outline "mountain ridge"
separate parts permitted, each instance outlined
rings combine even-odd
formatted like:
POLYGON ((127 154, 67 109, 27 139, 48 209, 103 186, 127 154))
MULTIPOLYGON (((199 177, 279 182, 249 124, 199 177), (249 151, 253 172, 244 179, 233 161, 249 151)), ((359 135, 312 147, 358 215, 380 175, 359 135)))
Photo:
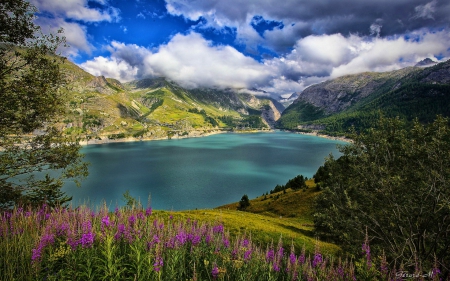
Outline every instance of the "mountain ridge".
POLYGON ((68 81, 63 89, 67 92, 68 102, 67 109, 59 124, 60 129, 68 135, 78 138, 86 139, 91 143, 114 141, 125 139, 132 140, 144 140, 201 136, 220 131, 253 130, 268 130, 272 128, 280 116, 280 111, 285 108, 270 97, 252 95, 250 91, 246 92, 241 89, 217 89, 207 88, 187 89, 163 77, 147 78, 124 83, 115 79, 92 75, 67 60, 59 66, 68 81))
POLYGON ((408 120, 417 118, 422 122, 431 122, 437 115, 450 116, 449 106, 450 102, 450 60, 426 67, 410 67, 388 72, 367 72, 344 76, 313 85, 304 90, 294 102, 286 108, 277 124, 277 128, 288 129, 302 129, 310 127, 321 127, 320 131, 331 134, 344 134, 352 125, 357 129, 370 128, 370 124, 382 114, 388 117, 399 117, 408 120))

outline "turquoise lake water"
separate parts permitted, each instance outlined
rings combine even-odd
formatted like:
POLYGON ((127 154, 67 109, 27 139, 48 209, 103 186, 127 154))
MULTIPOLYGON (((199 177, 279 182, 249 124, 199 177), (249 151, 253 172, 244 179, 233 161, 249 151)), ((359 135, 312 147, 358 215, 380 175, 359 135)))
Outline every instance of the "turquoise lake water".
POLYGON ((139 198, 145 207, 149 193, 151 197, 151 205, 154 209, 167 210, 179 210, 212 208, 229 203, 239 201, 245 193, 252 199, 272 189, 278 184, 284 184, 290 179, 300 174, 311 177, 324 162, 324 158, 330 154, 339 155, 336 145, 344 142, 304 135, 278 131, 270 133, 237 134, 231 133, 214 135, 200 138, 94 145, 83 147, 81 152, 86 155, 85 160, 91 163, 88 178, 82 182, 82 187, 78 188, 70 184, 64 187, 64 191, 73 196, 72 204, 76 206, 82 203, 87 203, 91 206, 99 206, 103 199, 111 209, 124 205, 123 194, 128 190, 133 197, 139 198))

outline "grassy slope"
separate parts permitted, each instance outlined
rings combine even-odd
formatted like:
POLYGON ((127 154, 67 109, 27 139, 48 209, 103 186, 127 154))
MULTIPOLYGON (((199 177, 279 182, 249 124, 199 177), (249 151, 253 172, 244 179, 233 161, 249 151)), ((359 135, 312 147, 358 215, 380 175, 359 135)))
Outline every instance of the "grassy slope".
POLYGON ((223 129, 229 127, 219 117, 228 116, 239 121, 242 117, 237 110, 244 106, 238 98, 231 93, 211 89, 202 91, 187 90, 162 78, 158 79, 148 79, 125 84, 113 79, 93 76, 67 60, 61 67, 67 78, 67 87, 68 107, 66 113, 62 117, 61 128, 68 134, 75 136, 89 136, 93 138, 105 137, 120 134, 124 137, 135 136, 154 138, 166 137, 170 134, 176 133, 181 134, 194 130, 214 130, 216 124, 223 129), (198 113, 203 110, 203 114, 198 113))
POLYGON ((250 201, 250 206, 245 212, 237 210, 239 203, 234 203, 218 207, 217 209, 211 210, 194 210, 177 212, 173 212, 172 215, 186 218, 196 219, 202 221, 216 221, 223 222, 224 226, 234 235, 251 235, 254 240, 258 241, 263 245, 273 242, 275 245, 282 236, 284 246, 288 247, 292 242, 298 252, 304 247, 307 252, 313 253, 317 244, 322 252, 334 255, 340 252, 340 248, 333 244, 322 242, 315 239, 313 232, 313 224, 311 212, 314 198, 318 193, 314 187, 313 181, 309 180, 306 184, 310 187, 305 191, 301 190, 297 191, 293 191, 289 189, 286 193, 281 192, 259 197, 250 201))

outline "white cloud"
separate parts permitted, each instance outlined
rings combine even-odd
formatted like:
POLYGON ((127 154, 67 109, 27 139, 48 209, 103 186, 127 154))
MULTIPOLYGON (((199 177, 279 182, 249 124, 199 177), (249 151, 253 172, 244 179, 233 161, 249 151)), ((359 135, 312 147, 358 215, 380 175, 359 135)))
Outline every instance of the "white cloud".
POLYGON ((362 41, 359 44, 367 44, 367 47, 363 48, 358 52, 354 56, 349 62, 341 65, 333 69, 330 77, 336 77, 344 75, 367 71, 388 71, 408 66, 428 57, 432 58, 436 55, 443 55, 448 57, 450 52, 448 48, 450 45, 450 34, 444 31, 436 33, 432 33, 418 34, 419 40, 407 40, 403 37, 399 37, 394 39, 378 38, 368 42, 362 41))
MULTIPOLYGON (((81 23, 72 21, 73 20, 85 22, 99 22, 103 21, 112 22, 120 21, 120 10, 113 7, 108 6, 107 0, 95 0, 106 7, 102 10, 89 8, 87 0, 69 0, 65 1, 55 0, 31 0, 31 3, 37 7, 41 14, 37 19, 36 22, 45 33, 55 33, 60 28, 64 28, 64 35, 70 47, 66 49, 62 50, 63 55, 71 57, 77 57, 80 51, 90 54, 94 47, 89 43, 85 25, 81 23)), ((122 30, 126 33, 126 27, 122 30)))
POLYGON ((420 5, 416 7, 415 8, 416 13, 413 18, 417 18, 434 19, 433 13, 434 14, 436 10, 436 6, 437 2, 438 1, 434 0, 424 5, 420 5))
POLYGON ((185 35, 176 34, 168 44, 160 46, 155 53, 145 48, 134 45, 129 45, 117 42, 113 42, 109 48, 111 58, 98 57, 79 66, 95 75, 104 75, 124 81, 132 80, 131 76, 138 78, 149 76, 164 76, 186 87, 218 87, 249 88, 264 85, 271 74, 265 66, 251 58, 245 56, 230 46, 212 46, 210 42, 206 40, 196 33, 185 35), (130 70, 133 75, 123 75, 124 70, 130 70), (115 72, 115 63, 117 68, 115 72))
POLYGON ((110 78, 114 78, 119 80, 123 82, 126 82, 134 80, 139 69, 130 65, 126 62, 118 59, 114 57, 108 58, 102 57, 100 56, 93 59, 80 64, 80 67, 93 75, 98 76, 104 76, 110 78))
MULTIPOLYGON (((45 12, 50 13, 55 17, 66 18, 88 22, 95 22, 106 21, 110 22, 117 21, 120 19, 119 15, 121 11, 113 7, 108 7, 103 10, 93 9, 88 7, 88 0, 70 0, 66 1, 56 0, 31 0, 31 3, 37 7, 41 12, 45 12)), ((108 4, 104 1, 96 1, 103 5, 108 4)))
POLYGON ((435 33, 420 32, 409 35, 411 39, 400 37, 391 38, 367 37, 353 35, 346 37, 340 34, 308 36, 297 41, 293 50, 285 56, 260 62, 245 56, 230 46, 214 46, 197 33, 185 35, 177 34, 168 43, 153 50, 132 44, 112 42, 108 49, 112 55, 108 58, 98 57, 79 66, 96 75, 101 75, 127 81, 148 76, 163 76, 186 87, 208 87, 257 88, 273 94, 281 95, 301 91, 309 85, 340 76, 367 71, 385 71, 397 69, 415 64, 419 60, 437 55, 449 58, 450 34, 445 31, 435 33))
POLYGON ((47 18, 37 18, 37 24, 41 26, 42 31, 45 33, 49 33, 56 34, 59 28, 63 28, 65 33, 61 34, 66 37, 66 41, 70 47, 61 49, 63 56, 76 56, 80 50, 81 51, 88 53, 92 52, 93 46, 88 42, 87 37, 86 28, 82 25, 75 23, 71 22, 67 22, 60 18, 51 19, 47 18))

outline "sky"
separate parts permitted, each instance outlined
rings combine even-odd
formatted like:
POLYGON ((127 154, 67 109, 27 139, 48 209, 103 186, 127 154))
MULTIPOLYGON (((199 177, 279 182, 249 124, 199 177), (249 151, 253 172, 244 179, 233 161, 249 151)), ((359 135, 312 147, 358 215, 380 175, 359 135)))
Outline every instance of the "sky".
POLYGON ((248 89, 276 96, 286 97, 295 92, 300 92, 310 85, 340 76, 367 71, 390 71, 413 65, 427 57, 439 62, 450 59, 450 1, 444 0, 222 0, 30 0, 38 9, 36 23, 46 32, 53 32, 62 27, 69 47, 61 50, 62 54, 92 75, 114 78, 122 82, 151 77, 165 77, 187 88, 208 87, 248 89))

